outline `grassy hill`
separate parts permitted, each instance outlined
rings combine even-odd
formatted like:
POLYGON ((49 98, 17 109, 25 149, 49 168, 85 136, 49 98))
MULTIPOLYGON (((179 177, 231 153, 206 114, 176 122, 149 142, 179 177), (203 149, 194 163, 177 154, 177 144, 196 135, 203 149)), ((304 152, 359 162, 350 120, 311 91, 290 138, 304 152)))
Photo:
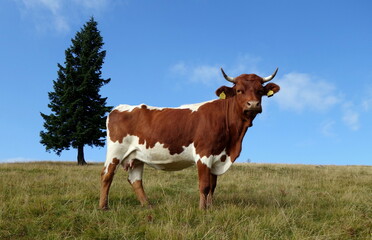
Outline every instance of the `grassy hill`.
POLYGON ((236 164, 224 175, 219 178, 213 207, 207 211, 198 210, 198 193, 197 172, 194 167, 178 172, 163 172, 146 167, 144 175, 145 189, 154 207, 150 209, 140 207, 132 190, 126 179, 127 173, 119 169, 114 179, 109 198, 110 211, 99 211, 98 207, 101 164, 96 164, 80 167, 73 163, 48 162, 0 164, 0 239, 164 239, 372 239, 372 166, 319 166, 252 164, 236 164))

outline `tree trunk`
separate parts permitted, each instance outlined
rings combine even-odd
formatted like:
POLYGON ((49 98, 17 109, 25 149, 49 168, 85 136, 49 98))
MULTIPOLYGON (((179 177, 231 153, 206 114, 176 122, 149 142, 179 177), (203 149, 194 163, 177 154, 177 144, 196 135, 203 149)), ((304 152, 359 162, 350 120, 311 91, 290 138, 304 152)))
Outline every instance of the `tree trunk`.
POLYGON ((78 147, 78 155, 77 157, 78 165, 85 165, 87 164, 84 158, 84 145, 82 145, 78 147))

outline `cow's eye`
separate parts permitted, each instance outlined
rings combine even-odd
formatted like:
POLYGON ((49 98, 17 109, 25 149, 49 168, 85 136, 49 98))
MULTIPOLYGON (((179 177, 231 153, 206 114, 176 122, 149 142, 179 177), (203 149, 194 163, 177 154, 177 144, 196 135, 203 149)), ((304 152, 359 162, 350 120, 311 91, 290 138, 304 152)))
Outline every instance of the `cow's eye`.
POLYGON ((242 94, 244 92, 241 90, 237 90, 237 92, 236 90, 237 94, 242 94))
POLYGON ((264 95, 264 90, 259 90, 258 93, 260 95, 264 95))

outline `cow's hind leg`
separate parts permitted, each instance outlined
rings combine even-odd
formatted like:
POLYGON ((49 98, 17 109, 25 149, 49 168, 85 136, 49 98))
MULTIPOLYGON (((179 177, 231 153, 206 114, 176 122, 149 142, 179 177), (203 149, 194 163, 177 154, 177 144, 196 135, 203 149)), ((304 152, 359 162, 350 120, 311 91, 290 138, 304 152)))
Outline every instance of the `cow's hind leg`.
POLYGON ((135 159, 131 168, 129 168, 128 181, 132 186, 135 193, 142 206, 148 206, 150 205, 148 201, 148 199, 144 191, 142 183, 142 179, 143 173, 144 163, 140 161, 136 160, 135 159))
POLYGON ((108 195, 109 191, 115 172, 120 161, 116 158, 114 158, 111 163, 107 166, 104 167, 101 173, 101 185, 100 198, 99 207, 102 209, 107 210, 108 208, 108 195))

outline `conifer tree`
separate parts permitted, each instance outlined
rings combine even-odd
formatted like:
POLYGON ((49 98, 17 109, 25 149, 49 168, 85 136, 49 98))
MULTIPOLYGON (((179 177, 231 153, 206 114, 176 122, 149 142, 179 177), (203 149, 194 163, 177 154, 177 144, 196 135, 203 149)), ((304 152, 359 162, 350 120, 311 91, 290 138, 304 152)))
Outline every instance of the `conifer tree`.
POLYGON ((77 161, 80 166, 86 164, 84 157, 84 146, 104 146, 105 142, 105 115, 112 108, 106 106, 106 98, 101 97, 99 91, 102 86, 109 83, 110 79, 103 79, 101 76, 101 68, 104 62, 106 51, 102 50, 103 40, 97 27, 97 22, 92 17, 75 36, 72 40, 72 45, 65 52, 65 65, 58 64, 57 79, 53 81, 54 85, 53 87, 54 91, 47 93, 50 101, 48 105, 52 113, 48 115, 41 113, 44 123, 45 131, 40 132, 41 142, 45 147, 47 151, 54 151, 59 155, 64 150, 68 150, 72 147, 78 150, 77 161))

